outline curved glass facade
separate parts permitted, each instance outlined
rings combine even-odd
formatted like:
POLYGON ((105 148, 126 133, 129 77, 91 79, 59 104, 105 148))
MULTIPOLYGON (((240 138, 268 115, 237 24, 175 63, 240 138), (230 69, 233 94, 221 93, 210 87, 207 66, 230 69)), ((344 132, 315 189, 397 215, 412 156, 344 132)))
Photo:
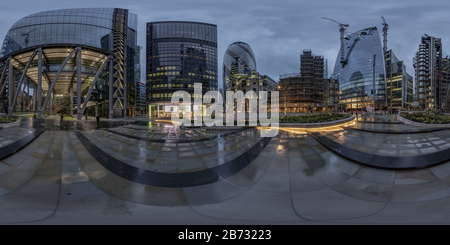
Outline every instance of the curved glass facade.
POLYGON ((79 119, 81 111, 94 117, 97 113, 102 117, 124 117, 128 107, 134 107, 135 90, 135 62, 138 56, 138 52, 136 40, 137 22, 137 15, 130 13, 126 9, 112 8, 81 8, 79 9, 65 9, 41 12, 29 15, 16 22, 7 33, 0 50, 0 63, 6 66, 7 72, 16 72, 16 78, 8 78, 8 84, 15 82, 15 86, 8 86, 13 91, 5 90, 8 100, 4 102, 14 110, 15 103, 14 94, 17 89, 21 90, 27 87, 35 88, 31 92, 33 97, 33 106, 29 106, 30 110, 38 112, 38 116, 47 113, 51 114, 59 111, 72 115, 75 109, 79 119), (19 73, 24 73, 22 82, 19 73), (42 67, 41 73, 39 67, 42 67))
POLYGON ((114 8, 91 8, 86 9, 66 9, 36 13, 25 17, 16 22, 9 30, 3 43, 1 51, 1 57, 13 52, 21 49, 39 45, 54 44, 71 44, 84 45, 104 49, 110 51, 110 46, 108 40, 109 35, 111 35, 114 8))
POLYGON ((352 109, 368 107, 372 107, 373 98, 375 98, 375 108, 380 109, 386 107, 386 87, 385 64, 381 41, 376 27, 370 27, 351 34, 345 38, 345 58, 347 61, 344 66, 340 61, 340 55, 337 57, 333 73, 331 77, 339 81, 340 95, 340 100, 341 108, 352 109), (374 67, 375 69, 375 97, 373 91, 373 85, 374 67), (373 64, 374 55, 376 55, 375 60, 375 68, 373 64))
POLYGON ((151 22, 147 23, 146 80, 147 102, 153 102, 157 101, 161 102, 168 101, 170 104, 171 95, 178 90, 183 90, 193 95, 194 91, 194 83, 203 83, 202 92, 217 91, 217 26, 213 24, 194 22, 172 21, 166 21, 164 22, 151 22))
POLYGON ((240 77, 245 76, 250 77, 253 70, 257 70, 255 56, 251 48, 247 43, 241 42, 234 42, 228 46, 224 56, 223 63, 223 85, 224 91, 228 91, 232 87, 234 82, 240 77))

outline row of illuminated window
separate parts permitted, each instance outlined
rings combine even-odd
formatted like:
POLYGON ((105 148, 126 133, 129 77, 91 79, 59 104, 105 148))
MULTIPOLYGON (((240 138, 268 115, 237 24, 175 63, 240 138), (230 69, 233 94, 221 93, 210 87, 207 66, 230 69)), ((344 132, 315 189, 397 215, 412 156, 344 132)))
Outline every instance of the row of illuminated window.
MULTIPOLYGON (((194 88, 194 85, 192 84, 177 84, 166 83, 162 84, 155 84, 150 87, 154 89, 159 88, 190 88, 194 88)), ((212 87, 203 86, 204 89, 210 90, 214 90, 214 88, 212 87)))
MULTIPOLYGON (((157 66, 156 71, 161 71, 174 70, 178 70, 176 66, 166 66, 162 67, 158 67, 157 66)), ((213 75, 217 75, 216 74, 215 72, 210 70, 206 70, 206 73, 213 75)), ((154 72, 153 74, 155 74, 154 72)))
POLYGON ((208 51, 213 52, 217 52, 217 48, 213 48, 208 45, 204 45, 186 42, 163 42, 151 45, 150 44, 149 50, 159 51, 166 50, 177 50, 179 51, 181 47, 184 52, 185 52, 189 49, 193 49, 197 51, 203 52, 208 51))
POLYGON ((151 78, 146 80, 146 83, 156 83, 160 82, 164 83, 171 82, 182 82, 186 83, 197 82, 207 83, 213 85, 213 86, 217 86, 217 81, 215 80, 207 80, 200 78, 191 78, 173 77, 158 77, 156 78, 151 78))
MULTIPOLYGON (((60 69, 60 65, 49 65, 51 66, 44 67, 44 71, 49 72, 56 72, 60 69)), ((88 68, 90 67, 83 67, 82 65, 81 70, 81 72, 86 73, 96 74, 98 70, 99 69, 88 68)), ((76 65, 65 65, 62 70, 63 71, 76 71, 76 65)))
POLYGON ((163 58, 176 57, 174 58, 183 57, 199 59, 203 59, 210 58, 212 59, 217 56, 213 55, 209 55, 202 57, 203 56, 198 56, 186 54, 175 54, 171 53, 173 54, 164 54, 152 56, 149 56, 146 58, 150 59, 159 58, 163 58))
MULTIPOLYGON (((155 93, 150 96, 154 99, 165 98, 170 98, 172 97, 172 93, 155 93)), ((214 96, 198 94, 196 94, 193 93, 188 95, 192 98, 214 98, 214 96)))
MULTIPOLYGON (((148 77, 165 76, 177 76, 181 75, 180 72, 176 72, 174 71, 172 72, 168 71, 166 72, 162 72, 152 73, 147 75, 148 77)), ((205 75, 193 73, 187 72, 186 74, 190 76, 202 77, 204 78, 216 80, 217 78, 218 77, 207 75, 205 75)))
POLYGON ((185 54, 161 54, 163 55, 150 56, 148 57, 149 59, 165 57, 169 57, 173 56, 180 57, 187 57, 199 59, 205 59, 205 57, 191 55, 185 54))
POLYGON ((180 66, 183 65, 186 67, 201 67, 199 66, 206 67, 217 67, 217 63, 213 60, 185 60, 184 61, 175 59, 170 60, 166 59, 162 59, 158 60, 150 60, 146 63, 148 67, 152 67, 171 66, 176 65, 180 66))

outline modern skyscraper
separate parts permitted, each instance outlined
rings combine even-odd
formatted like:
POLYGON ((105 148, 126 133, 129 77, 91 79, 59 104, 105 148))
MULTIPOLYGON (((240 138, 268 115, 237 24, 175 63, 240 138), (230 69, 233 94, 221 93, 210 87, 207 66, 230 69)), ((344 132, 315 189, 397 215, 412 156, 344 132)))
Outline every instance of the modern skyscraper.
POLYGON ((445 89, 449 85, 444 86, 442 83, 442 70, 443 66, 442 59, 442 46, 441 39, 426 35, 421 37, 421 42, 419 46, 419 50, 414 57, 413 63, 415 70, 415 88, 416 100, 419 104, 419 108, 422 110, 426 110, 439 111, 443 109, 446 93, 445 89))
POLYGON ((145 115, 146 113, 146 86, 144 83, 138 82, 137 81, 136 94, 136 113, 140 115, 145 115))
POLYGON ((442 58, 442 90, 444 93, 444 101, 443 108, 442 106, 444 112, 449 112, 450 110, 450 64, 450 60, 449 56, 444 57, 446 58, 442 58))
POLYGON ((40 12, 25 17, 16 22, 9 30, 3 42, 0 53, 0 70, 8 76, 1 76, 0 83, 2 88, 0 94, 6 93, 7 101, 4 101, 10 114, 15 110, 18 95, 20 91, 32 89, 29 94, 33 94, 33 99, 29 102, 31 110, 37 112, 39 118, 44 114, 64 111, 71 116, 76 109, 77 120, 85 114, 94 115, 98 113, 103 118, 125 117, 129 92, 129 85, 134 83, 134 57, 138 51, 136 49, 137 15, 130 13, 127 9, 111 8, 82 8, 80 9, 68 9, 40 12))
POLYGON ((365 107, 372 107, 374 100, 376 109, 381 109, 386 108, 386 87, 385 64, 381 41, 376 27, 370 27, 351 34, 345 37, 344 58, 349 61, 344 65, 340 63, 340 54, 337 57, 333 73, 330 77, 339 81, 340 91, 340 105, 341 109, 361 109, 365 107))
POLYGON ((391 50, 386 51, 386 58, 385 63, 386 65, 387 103, 389 109, 406 109, 410 108, 412 102, 413 86, 413 78, 406 71, 406 67, 402 61, 398 60, 394 53, 391 48, 391 50))
POLYGON ((202 83, 202 94, 211 91, 218 91, 217 73, 218 69, 217 52, 217 26, 213 24, 195 22, 173 21, 165 21, 163 22, 147 22, 146 78, 146 84, 148 111, 148 116, 162 117, 166 116, 175 107, 171 102, 171 95, 178 90, 188 91, 193 97, 194 91, 194 83, 202 83))
POLYGON ((245 76, 250 78, 252 71, 257 70, 255 56, 251 48, 247 43, 238 41, 240 42, 235 42, 229 45, 225 53, 223 61, 223 85, 224 91, 229 91, 232 87, 236 86, 236 81, 241 77, 245 76))

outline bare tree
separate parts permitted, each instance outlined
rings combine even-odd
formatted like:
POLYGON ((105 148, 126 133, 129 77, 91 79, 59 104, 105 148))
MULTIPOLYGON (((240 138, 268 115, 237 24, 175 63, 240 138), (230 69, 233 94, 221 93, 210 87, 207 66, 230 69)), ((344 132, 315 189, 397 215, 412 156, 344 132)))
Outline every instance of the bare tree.
POLYGON ((279 83, 278 87, 279 95, 280 105, 283 105, 284 109, 284 113, 286 117, 287 110, 287 106, 291 101, 291 97, 294 95, 295 91, 290 84, 290 83, 285 80, 280 80, 279 83))

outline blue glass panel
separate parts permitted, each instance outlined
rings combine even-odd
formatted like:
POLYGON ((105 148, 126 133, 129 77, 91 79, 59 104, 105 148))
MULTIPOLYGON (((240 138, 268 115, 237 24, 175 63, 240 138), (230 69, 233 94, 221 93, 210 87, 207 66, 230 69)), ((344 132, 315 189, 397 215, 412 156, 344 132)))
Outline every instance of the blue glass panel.
MULTIPOLYGON (((110 47, 104 44, 105 37, 111 33, 112 25, 112 21, 114 8, 94 9, 85 8, 87 9, 72 9, 48 11, 38 13, 27 16, 17 21, 9 30, 4 40, 0 53, 0 57, 23 48, 47 44, 62 43, 86 45, 104 49, 110 47), (57 24, 61 24, 59 27, 57 24)), ((135 25, 137 20, 137 16, 131 13, 131 19, 129 23, 135 25)), ((132 37, 134 41, 137 38, 132 37)))
POLYGON ((337 57, 333 73, 331 77, 338 80, 341 92, 340 100, 350 99, 363 96, 367 96, 371 98, 375 98, 376 103, 381 107, 386 106, 385 75, 384 56, 383 56, 381 40, 376 27, 371 27, 356 32, 346 37, 345 44, 345 50, 344 57, 347 63, 342 65, 340 52, 337 57), (373 85, 375 75, 375 97, 373 93, 373 85), (375 68, 373 65, 374 54, 375 56, 375 68))

